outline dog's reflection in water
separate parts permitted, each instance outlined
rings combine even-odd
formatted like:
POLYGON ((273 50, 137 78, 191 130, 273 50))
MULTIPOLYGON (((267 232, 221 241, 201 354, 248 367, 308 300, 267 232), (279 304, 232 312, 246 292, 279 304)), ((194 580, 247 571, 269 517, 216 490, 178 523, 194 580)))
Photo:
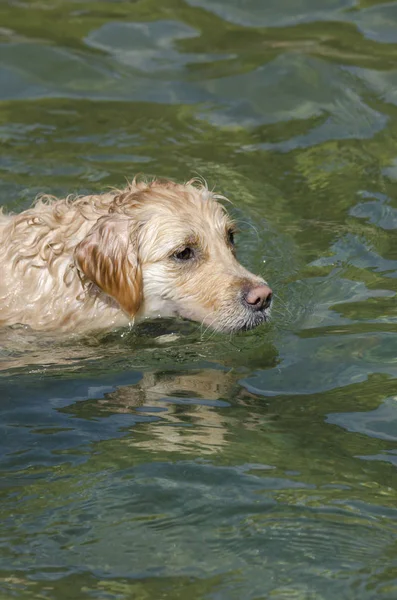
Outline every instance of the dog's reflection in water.
POLYGON ((189 449, 204 454, 216 453, 228 443, 228 431, 234 420, 228 413, 229 400, 239 376, 235 373, 212 369, 207 370, 183 373, 144 373, 142 380, 136 385, 121 387, 97 401, 100 412, 127 413, 138 411, 140 415, 157 418, 151 421, 134 426, 133 435, 130 440, 135 447, 152 451, 180 452, 189 449))

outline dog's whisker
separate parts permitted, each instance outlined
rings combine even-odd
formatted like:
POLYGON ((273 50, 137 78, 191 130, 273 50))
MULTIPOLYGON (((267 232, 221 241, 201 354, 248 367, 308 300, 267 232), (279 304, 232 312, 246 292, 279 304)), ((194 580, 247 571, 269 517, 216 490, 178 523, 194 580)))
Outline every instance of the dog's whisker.
MULTIPOLYGON (((293 314, 291 310, 287 304, 278 294, 274 293, 273 292, 273 296, 277 299, 277 302, 281 304, 285 309, 291 318, 293 318, 293 314)), ((272 311, 274 311, 275 310, 273 306, 272 311)))
POLYGON ((252 228, 256 235, 258 240, 260 239, 259 233, 257 228, 251 223, 247 221, 243 221, 239 220, 239 224, 240 223, 244 225, 248 225, 247 226, 252 228))
MULTIPOLYGON (((201 339, 203 340, 206 333, 211 326, 215 321, 217 317, 215 316, 206 327, 206 328, 203 333, 201 330, 201 339)), ((201 328, 203 327, 204 323, 205 320, 209 318, 207 317, 215 314, 216 310, 211 313, 206 317, 205 316, 201 324, 201 328)), ((211 334, 209 338, 210 340, 211 338, 211 334)))

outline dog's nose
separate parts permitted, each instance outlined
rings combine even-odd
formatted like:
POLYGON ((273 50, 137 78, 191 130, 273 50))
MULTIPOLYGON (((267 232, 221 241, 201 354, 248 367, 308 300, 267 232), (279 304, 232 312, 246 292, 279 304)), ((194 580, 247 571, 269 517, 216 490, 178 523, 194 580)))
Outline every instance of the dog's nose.
POLYGON ((257 311, 266 309, 270 306, 272 297, 272 291, 270 287, 264 284, 251 289, 246 293, 244 298, 247 303, 252 309, 257 311))

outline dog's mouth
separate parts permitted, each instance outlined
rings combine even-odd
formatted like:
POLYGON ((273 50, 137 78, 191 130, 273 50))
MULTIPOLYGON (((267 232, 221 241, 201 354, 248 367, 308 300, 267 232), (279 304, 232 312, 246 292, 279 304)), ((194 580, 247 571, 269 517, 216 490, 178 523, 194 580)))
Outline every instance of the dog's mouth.
POLYGON ((265 310, 249 314, 242 322, 238 321, 231 329, 232 332, 244 331, 248 331, 253 329, 259 326, 264 323, 268 322, 270 318, 270 307, 265 310))
POLYGON ((252 311, 244 310, 238 313, 223 314, 213 320, 208 320, 207 325, 208 329, 212 329, 221 333, 237 333, 251 330, 269 321, 270 319, 270 307, 263 310, 254 312, 252 311))
POLYGON ((202 331, 214 331, 227 334, 248 331, 254 329, 270 320, 271 307, 272 303, 268 303, 265 307, 259 309, 250 307, 239 298, 237 302, 225 303, 217 308, 217 310, 204 316, 201 310, 186 310, 184 306, 182 310, 174 306, 172 310, 168 310, 166 315, 163 311, 161 316, 174 317, 178 316, 184 319, 200 323, 202 331))
POLYGON ((248 331, 253 329, 264 323, 268 322, 270 319, 270 309, 267 309, 267 310, 260 313, 256 313, 255 315, 251 316, 249 320, 245 323, 243 325, 240 330, 243 331, 248 331))

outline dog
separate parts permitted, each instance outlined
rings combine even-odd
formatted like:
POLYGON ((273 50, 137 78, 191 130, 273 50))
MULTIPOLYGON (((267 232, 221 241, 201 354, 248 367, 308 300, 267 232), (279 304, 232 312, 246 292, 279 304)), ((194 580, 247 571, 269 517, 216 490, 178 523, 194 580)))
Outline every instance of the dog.
POLYGON ((124 188, 99 195, 60 199, 43 195, 33 207, 19 214, 0 214, 0 326, 22 324, 37 330, 54 330, 74 332, 122 327, 142 318, 181 316, 221 332, 234 332, 251 329, 268 320, 273 293, 264 280, 247 271, 236 259, 234 244, 235 226, 220 201, 227 199, 209 190, 206 184, 194 179, 182 185, 168 180, 142 181, 135 179, 124 188))

